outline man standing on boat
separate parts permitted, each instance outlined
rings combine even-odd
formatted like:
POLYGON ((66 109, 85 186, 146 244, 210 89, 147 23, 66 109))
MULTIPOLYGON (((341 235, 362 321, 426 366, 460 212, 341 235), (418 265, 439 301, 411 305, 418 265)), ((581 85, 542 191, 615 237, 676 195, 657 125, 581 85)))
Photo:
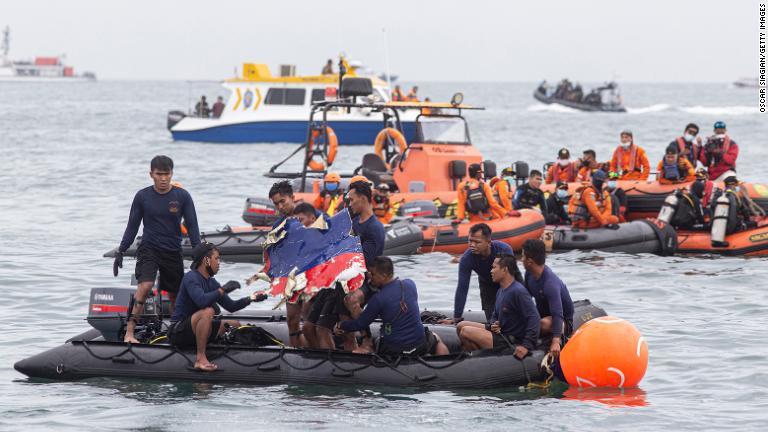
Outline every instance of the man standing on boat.
MULTIPOLYGON (((131 206, 128 223, 114 260, 113 273, 117 276, 118 268, 122 268, 123 255, 134 241, 140 225, 144 223, 141 243, 136 253, 136 264, 135 275, 138 282, 133 309, 130 313, 135 317, 143 313, 145 301, 159 272, 158 288, 169 293, 172 314, 175 301, 184 272, 181 245, 182 240, 181 223, 183 217, 193 248, 201 242, 194 204, 187 190, 172 186, 173 162, 169 157, 161 155, 153 158, 150 165, 150 175, 155 184, 137 192, 131 206)), ((134 336, 136 321, 134 317, 127 322, 124 342, 138 343, 134 336)))
POLYGON ((327 62, 323 68, 321 74, 324 75, 332 75, 334 74, 333 67, 333 63, 332 59, 328 59, 327 62))
POLYGON ((224 110, 225 106, 222 96, 218 96, 217 99, 212 108, 212 117, 215 118, 220 118, 224 110))

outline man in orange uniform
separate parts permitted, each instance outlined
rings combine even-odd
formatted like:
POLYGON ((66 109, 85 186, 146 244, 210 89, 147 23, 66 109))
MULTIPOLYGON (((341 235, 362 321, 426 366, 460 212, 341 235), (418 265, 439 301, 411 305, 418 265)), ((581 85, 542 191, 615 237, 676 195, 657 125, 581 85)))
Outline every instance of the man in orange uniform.
POLYGON ((609 163, 601 163, 597 162, 596 153, 594 150, 588 149, 583 152, 583 156, 577 164, 580 167, 577 176, 576 181, 581 182, 586 182, 590 181, 592 173, 600 168, 604 171, 608 171, 609 167, 609 163))
POLYGON ((570 160, 570 154, 568 148, 561 148, 558 153, 558 158, 552 166, 551 165, 547 171, 546 178, 546 184, 555 184, 560 181, 569 182, 575 182, 578 173, 578 169, 575 163, 570 160))
POLYGON ((393 206, 390 203, 390 189, 387 183, 380 183, 373 191, 373 209, 374 215, 378 218, 381 223, 385 225, 389 224, 395 214, 393 206))
POLYGON ((620 135, 621 143, 614 151, 610 165, 610 171, 619 173, 621 180, 644 180, 648 178, 650 170, 650 165, 648 159, 644 150, 633 142, 633 136, 632 132, 628 130, 623 130, 620 135))
POLYGON ((468 213, 470 221, 475 222, 487 221, 493 219, 498 219, 504 217, 506 212, 504 208, 494 199, 492 190, 489 185, 483 182, 483 171, 480 164, 471 164, 468 169, 469 177, 467 180, 460 183, 457 189, 457 205, 456 216, 459 221, 464 220, 468 213))
POLYGON ((679 157, 677 145, 667 146, 665 157, 658 164, 657 169, 658 173, 657 175, 660 184, 671 184, 694 181, 696 177, 694 168, 686 157, 679 157))
POLYGON ((612 214, 611 198, 609 192, 603 190, 603 185, 607 178, 606 172, 598 170, 593 173, 590 184, 580 187, 570 199, 568 211, 573 226, 577 228, 597 228, 618 223, 618 218, 612 214))
POLYGON ((334 172, 328 172, 324 178, 324 188, 318 195, 313 202, 313 206, 317 209, 331 216, 345 207, 344 196, 344 191, 340 186, 341 178, 339 174, 334 172))
POLYGON ((512 200, 513 195, 511 189, 515 182, 514 177, 515 173, 512 167, 506 167, 501 172, 501 176, 494 178, 491 182, 491 186, 493 190, 494 197, 499 204, 503 207, 506 212, 513 211, 512 200))

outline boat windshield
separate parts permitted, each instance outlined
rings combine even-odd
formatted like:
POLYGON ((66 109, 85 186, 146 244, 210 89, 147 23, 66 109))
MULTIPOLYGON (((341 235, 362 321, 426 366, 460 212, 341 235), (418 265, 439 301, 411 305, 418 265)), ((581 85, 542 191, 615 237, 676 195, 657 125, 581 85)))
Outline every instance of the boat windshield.
POLYGON ((469 144, 469 139, 467 127, 463 118, 459 117, 428 117, 426 118, 421 118, 418 124, 418 130, 419 142, 439 144, 469 144))

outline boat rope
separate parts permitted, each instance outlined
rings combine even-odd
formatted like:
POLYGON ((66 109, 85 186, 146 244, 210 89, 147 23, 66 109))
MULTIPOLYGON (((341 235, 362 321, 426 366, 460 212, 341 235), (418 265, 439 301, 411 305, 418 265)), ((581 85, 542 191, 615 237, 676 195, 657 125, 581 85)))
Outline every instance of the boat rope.
POLYGON ((88 353, 100 360, 105 360, 113 361, 117 358, 121 358, 125 354, 129 353, 136 359, 145 364, 156 364, 166 360, 167 359, 176 354, 180 355, 191 365, 195 364, 188 357, 174 346, 168 346, 172 349, 169 353, 155 360, 146 360, 139 355, 133 350, 134 344, 128 343, 128 346, 118 354, 109 356, 100 356, 93 352, 87 341, 80 341, 88 353))

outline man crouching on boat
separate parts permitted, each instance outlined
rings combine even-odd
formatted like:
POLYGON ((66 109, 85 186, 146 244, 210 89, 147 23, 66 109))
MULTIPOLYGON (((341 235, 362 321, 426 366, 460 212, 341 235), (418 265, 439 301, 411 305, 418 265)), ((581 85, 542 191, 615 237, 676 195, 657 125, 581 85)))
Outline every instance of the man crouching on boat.
POLYGON ((201 371, 210 372, 217 370, 218 366, 208 360, 206 354, 206 346, 208 342, 213 342, 224 332, 224 323, 234 327, 240 327, 239 321, 214 319, 220 305, 230 312, 234 312, 244 308, 254 301, 262 301, 267 298, 266 294, 253 293, 250 297, 244 297, 234 301, 227 295, 241 286, 237 281, 230 281, 221 286, 213 277, 220 269, 220 252, 213 244, 205 242, 198 245, 193 251, 193 263, 189 272, 184 275, 168 332, 169 341, 172 345, 180 347, 189 347, 196 345, 197 350, 194 368, 201 371))
POLYGON ((377 345, 377 352, 382 355, 396 356, 403 355, 447 355, 449 351, 445 344, 421 322, 417 290, 414 282, 409 279, 400 280, 394 276, 393 263, 389 257, 380 256, 373 259, 369 265, 370 278, 369 283, 373 286, 379 288, 379 292, 372 297, 358 319, 343 321, 336 325, 336 333, 341 334, 363 330, 377 318, 381 318, 383 322, 380 329, 377 345))
POLYGON ((522 284, 522 277, 516 263, 514 255, 500 255, 495 258, 491 271, 492 280, 501 286, 497 292, 495 307, 488 324, 463 321, 457 327, 457 332, 461 343, 464 350, 469 351, 481 349, 492 349, 496 351, 502 351, 508 349, 514 349, 514 355, 521 359, 528 355, 529 351, 534 349, 540 330, 540 316, 530 294, 522 284))

